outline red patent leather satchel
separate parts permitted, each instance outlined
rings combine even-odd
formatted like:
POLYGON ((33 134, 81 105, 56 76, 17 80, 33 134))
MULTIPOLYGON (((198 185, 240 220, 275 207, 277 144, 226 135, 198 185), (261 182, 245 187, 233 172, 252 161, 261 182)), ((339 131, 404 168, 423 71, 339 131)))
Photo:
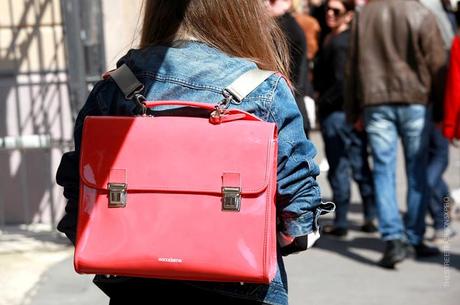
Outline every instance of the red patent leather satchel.
MULTIPOLYGON (((77 238, 74 260, 75 270, 80 273, 104 274, 172 279, 236 282, 270 283, 276 272, 276 209, 275 204, 277 161, 277 133, 275 124, 262 121, 244 111, 232 110, 221 114, 218 121, 197 117, 87 117, 84 123, 81 151, 80 174, 81 181, 77 238)), ((148 107, 173 104, 212 110, 214 105, 206 104, 168 101, 147 104, 148 107)))

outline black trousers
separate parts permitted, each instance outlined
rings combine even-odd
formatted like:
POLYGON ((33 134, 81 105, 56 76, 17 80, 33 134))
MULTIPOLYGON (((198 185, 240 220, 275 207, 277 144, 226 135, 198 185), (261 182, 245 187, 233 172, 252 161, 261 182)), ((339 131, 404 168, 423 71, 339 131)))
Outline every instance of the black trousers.
POLYGON ((109 305, 155 305, 159 304, 164 305, 186 304, 213 305, 262 305, 266 303, 237 298, 223 295, 210 291, 202 289, 177 281, 169 281, 136 279, 131 278, 126 280, 119 279, 110 284, 110 286, 101 287, 100 283, 96 284, 109 295, 110 299, 109 305))
POLYGON ((172 298, 166 298, 162 300, 158 299, 152 294, 149 299, 139 300, 141 299, 136 299, 132 300, 120 298, 111 298, 109 305, 140 305, 138 304, 147 305, 155 305, 159 304, 164 305, 188 304, 193 305, 197 304, 198 305, 259 305, 267 304, 263 303, 233 298, 220 297, 216 297, 208 295, 203 295, 202 298, 197 299, 194 297, 187 299, 185 295, 183 299, 177 299, 177 296, 172 296, 172 298))

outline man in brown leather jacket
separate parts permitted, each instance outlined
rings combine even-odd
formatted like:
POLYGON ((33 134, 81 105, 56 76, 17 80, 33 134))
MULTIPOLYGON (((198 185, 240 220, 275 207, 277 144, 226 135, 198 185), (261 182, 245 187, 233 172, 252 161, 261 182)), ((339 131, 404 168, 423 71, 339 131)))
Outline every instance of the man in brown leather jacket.
POLYGON ((413 249, 418 257, 430 256, 440 254, 438 249, 428 247, 422 242, 425 230, 426 198, 426 153, 427 149, 426 124, 429 113, 428 102, 433 83, 446 61, 442 38, 433 15, 416 0, 374 0, 365 6, 355 20, 352 31, 349 62, 346 74, 345 110, 349 121, 361 129, 363 123, 368 136, 373 156, 375 193, 379 219, 379 229, 386 246, 383 257, 379 264, 384 267, 391 268, 405 258, 409 249, 413 249), (401 137, 404 149, 408 190, 407 201, 407 212, 405 216, 405 227, 399 213, 396 195, 396 161, 398 137, 401 137), (411 247, 406 246, 407 241, 411 247))

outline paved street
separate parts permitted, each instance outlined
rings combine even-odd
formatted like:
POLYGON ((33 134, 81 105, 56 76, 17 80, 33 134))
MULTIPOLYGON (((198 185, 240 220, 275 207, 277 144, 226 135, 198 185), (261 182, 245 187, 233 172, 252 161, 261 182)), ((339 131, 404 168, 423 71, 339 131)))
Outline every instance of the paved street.
MULTIPOLYGON (((378 235, 369 235, 359 232, 360 213, 353 213, 354 230, 349 238, 345 241, 339 241, 323 236, 316 248, 304 255, 293 256, 288 259, 288 271, 290 283, 290 297, 292 305, 321 304, 331 304, 376 305, 386 304, 399 305, 415 304, 420 305, 451 305, 458 304, 460 297, 460 239, 456 237, 447 243, 444 248, 444 255, 436 258, 422 261, 417 261, 409 259, 400 264, 396 270, 385 270, 376 266, 375 262, 379 260, 384 247, 383 243, 377 239, 378 235)), ((460 233, 460 226, 458 222, 454 224, 456 229, 460 233)))
MULTIPOLYGON (((290 288, 290 305, 341 305, 345 304, 362 305, 382 304, 401 305, 413 304, 422 305, 457 305, 460 298, 460 239, 459 235, 441 245, 443 249, 443 255, 434 259, 419 261, 408 259, 399 265, 397 270, 384 270, 376 266, 375 262, 380 258, 384 245, 378 238, 378 234, 366 234, 359 231, 361 223, 361 208, 356 199, 356 188, 354 188, 354 203, 350 210, 351 231, 346 240, 338 240, 323 236, 318 244, 312 249, 302 254, 291 256, 286 259, 290 288)), ((91 283, 91 276, 81 276, 74 273, 72 262, 72 250, 62 238, 42 232, 31 232, 15 228, 7 228, 0 236, 0 305, 87 305, 108 304, 108 299, 91 283)), ((460 150, 452 148, 450 167, 445 177, 452 190, 460 190, 460 150)), ((398 188, 401 210, 404 210, 405 180, 403 176, 403 163, 400 159, 398 166, 399 183, 398 188)), ((329 199, 331 193, 326 181, 326 173, 322 173, 320 180, 324 198, 329 199)), ((319 150, 318 162, 322 159, 322 150, 319 136, 316 132, 312 137, 319 150)), ((460 232, 460 221, 456 221, 454 225, 455 231, 460 232)), ((427 238, 433 234, 429 227, 427 238)), ((330 221, 330 215, 322 223, 330 221)))

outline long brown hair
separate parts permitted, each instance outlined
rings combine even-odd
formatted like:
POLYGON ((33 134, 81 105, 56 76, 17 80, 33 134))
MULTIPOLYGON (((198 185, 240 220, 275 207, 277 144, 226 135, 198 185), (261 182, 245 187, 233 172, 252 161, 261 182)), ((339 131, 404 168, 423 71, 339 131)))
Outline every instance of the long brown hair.
POLYGON ((289 58, 286 41, 274 18, 270 17, 262 0, 144 0, 144 15, 140 47, 144 48, 153 45, 168 43, 189 36, 193 37, 232 56, 253 60, 260 68, 280 72, 287 77, 289 76, 289 58))

